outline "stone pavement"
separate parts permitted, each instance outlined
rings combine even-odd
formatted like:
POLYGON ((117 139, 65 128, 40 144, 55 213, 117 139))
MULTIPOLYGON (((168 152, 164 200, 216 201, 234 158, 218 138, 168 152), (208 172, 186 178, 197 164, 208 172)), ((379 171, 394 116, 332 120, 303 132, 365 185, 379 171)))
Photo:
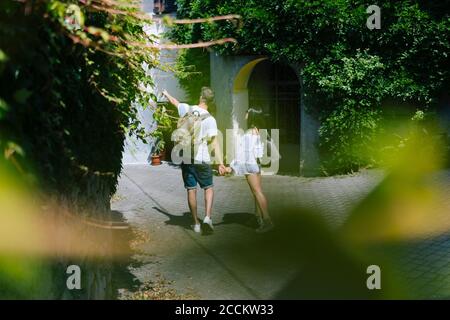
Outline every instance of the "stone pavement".
MULTIPOLYGON (((244 178, 236 177, 215 177, 215 199, 213 218, 216 230, 213 236, 196 235, 190 228, 191 221, 179 168, 168 164, 155 167, 144 165, 125 165, 120 181, 117 193, 112 202, 112 209, 121 212, 130 225, 148 234, 148 238, 140 247, 134 258, 136 265, 129 266, 130 272, 142 283, 153 280, 157 274, 168 280, 176 291, 200 299, 272 299, 292 278, 298 270, 298 266, 265 255, 251 247, 252 240, 256 235, 251 225, 254 209, 253 199, 244 178), (245 252, 240 259, 235 259, 236 251, 245 252), (229 244, 237 241, 238 248, 229 244), (261 268, 253 268, 254 264, 259 264, 261 268)), ((263 176, 263 186, 268 198, 274 220, 284 213, 274 209, 285 205, 307 208, 320 213, 331 228, 337 228, 344 222, 351 209, 369 193, 383 178, 383 172, 376 170, 369 170, 354 175, 320 178, 311 178, 280 176, 263 176)), ((394 252, 398 259, 402 259, 400 272, 407 282, 418 279, 410 289, 418 292, 412 297, 425 298, 450 298, 450 234, 413 243, 404 250, 394 252)), ((442 172, 433 179, 441 189, 450 189, 450 172, 442 172)), ((203 193, 199 191, 199 216, 204 216, 203 193)))

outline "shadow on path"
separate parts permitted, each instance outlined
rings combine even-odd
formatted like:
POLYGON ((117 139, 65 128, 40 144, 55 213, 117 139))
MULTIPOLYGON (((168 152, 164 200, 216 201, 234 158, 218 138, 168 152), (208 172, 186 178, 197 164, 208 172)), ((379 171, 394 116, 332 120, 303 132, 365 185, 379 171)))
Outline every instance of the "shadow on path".
MULTIPOLYGON (((130 225, 130 228, 115 233, 113 238, 114 240, 114 245, 119 252, 123 252, 124 254, 118 258, 112 261, 113 270, 112 271, 112 276, 113 298, 115 299, 119 298, 119 289, 133 291, 137 290, 141 283, 130 271, 129 267, 136 268, 140 267, 143 263, 133 258, 134 252, 130 244, 135 238, 134 229, 130 225)), ((113 209, 111 213, 112 220, 116 221, 125 222, 124 216, 122 212, 113 209)))
POLYGON ((190 213, 191 212, 184 212, 183 215, 175 215, 170 213, 155 206, 151 208, 155 210, 160 213, 161 213, 169 218, 169 220, 165 221, 165 224, 168 225, 180 226, 186 229, 191 230, 192 221, 192 217, 190 213))
MULTIPOLYGON (((248 228, 254 229, 258 226, 255 214, 244 212, 240 212, 236 213, 227 213, 223 215, 222 222, 213 224, 216 226, 223 225, 236 224, 241 225, 248 228)), ((182 216, 172 214, 155 206, 151 208, 153 209, 169 218, 165 223, 167 225, 180 226, 188 230, 191 230, 192 221, 192 217, 190 212, 184 212, 182 216)))
POLYGON ((215 225, 221 225, 236 224, 253 229, 257 228, 258 224, 257 222, 256 215, 251 213, 243 212, 240 212, 236 213, 225 213, 222 220, 223 221, 215 225))

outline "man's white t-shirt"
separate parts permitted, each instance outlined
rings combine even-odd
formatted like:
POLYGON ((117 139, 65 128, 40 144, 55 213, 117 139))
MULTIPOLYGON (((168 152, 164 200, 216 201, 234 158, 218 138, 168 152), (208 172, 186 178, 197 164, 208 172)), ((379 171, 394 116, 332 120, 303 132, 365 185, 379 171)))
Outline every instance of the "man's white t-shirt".
MULTIPOLYGON (((217 125, 216 121, 213 116, 205 118, 201 123, 200 135, 199 139, 203 140, 197 147, 197 151, 194 158, 195 162, 199 162, 210 163, 211 161, 207 143, 212 137, 217 136, 218 132, 217 125)), ((198 112, 200 116, 205 114, 209 114, 207 110, 203 109, 196 105, 190 106, 184 103, 180 103, 178 106, 178 112, 180 117, 182 117, 192 108, 192 112, 198 112)))

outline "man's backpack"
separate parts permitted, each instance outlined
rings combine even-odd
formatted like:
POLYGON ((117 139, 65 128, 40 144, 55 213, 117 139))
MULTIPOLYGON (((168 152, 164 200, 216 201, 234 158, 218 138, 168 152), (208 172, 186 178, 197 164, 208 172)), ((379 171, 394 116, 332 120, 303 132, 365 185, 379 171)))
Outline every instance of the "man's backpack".
POLYGON ((177 124, 177 128, 172 134, 172 141, 184 147, 191 147, 199 144, 203 141, 200 136, 201 130, 201 122, 211 116, 209 113, 202 115, 197 111, 193 111, 191 105, 188 112, 184 116, 179 119, 177 124))

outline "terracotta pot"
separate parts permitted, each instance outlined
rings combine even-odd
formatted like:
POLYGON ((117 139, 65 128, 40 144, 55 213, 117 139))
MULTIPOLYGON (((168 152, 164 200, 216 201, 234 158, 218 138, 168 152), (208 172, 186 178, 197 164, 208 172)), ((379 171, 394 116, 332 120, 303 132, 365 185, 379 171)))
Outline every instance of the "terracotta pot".
POLYGON ((161 151, 160 156, 162 161, 165 161, 166 159, 166 150, 165 149, 161 151))
POLYGON ((161 156, 159 155, 153 155, 151 158, 151 165, 155 166, 160 165, 161 165, 161 156))

